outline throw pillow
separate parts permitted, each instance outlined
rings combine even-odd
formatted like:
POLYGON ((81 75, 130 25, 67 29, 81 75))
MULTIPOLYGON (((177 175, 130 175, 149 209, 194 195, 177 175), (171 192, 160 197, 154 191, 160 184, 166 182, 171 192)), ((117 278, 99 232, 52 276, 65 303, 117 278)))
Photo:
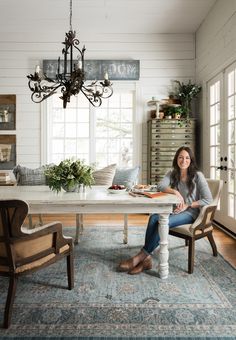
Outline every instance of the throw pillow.
POLYGON ((116 164, 112 164, 99 170, 97 170, 93 172, 93 176, 95 181, 95 185, 102 185, 111 186, 114 176, 116 168, 116 164))
POLYGON ((16 178, 18 186, 19 185, 29 185, 27 186, 33 185, 31 186, 38 185, 46 185, 46 178, 44 174, 45 168, 51 165, 45 165, 35 169, 33 169, 17 165, 13 170, 13 172, 16 178))
POLYGON ((138 176, 140 168, 139 166, 136 166, 132 168, 117 168, 113 180, 113 185, 115 184, 120 185, 124 185, 128 187, 128 188, 133 186, 136 182, 137 184, 138 176))

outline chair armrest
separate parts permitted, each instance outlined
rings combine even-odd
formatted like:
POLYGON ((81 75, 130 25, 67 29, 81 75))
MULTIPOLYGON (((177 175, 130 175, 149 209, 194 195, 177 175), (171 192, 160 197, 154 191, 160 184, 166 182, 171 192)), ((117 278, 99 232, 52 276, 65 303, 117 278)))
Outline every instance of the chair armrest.
POLYGON ((21 228, 21 235, 17 237, 14 241, 17 242, 32 240, 46 235, 53 234, 54 242, 56 250, 57 249, 67 244, 72 245, 73 241, 72 237, 64 237, 63 233, 62 232, 62 223, 57 221, 41 226, 39 226, 33 229, 29 229, 21 228))
POLYGON ((189 228, 190 232, 194 233, 195 231, 199 229, 203 229, 207 227, 211 226, 215 211, 216 211, 217 205, 207 205, 202 207, 199 214, 197 218, 194 222, 189 228))

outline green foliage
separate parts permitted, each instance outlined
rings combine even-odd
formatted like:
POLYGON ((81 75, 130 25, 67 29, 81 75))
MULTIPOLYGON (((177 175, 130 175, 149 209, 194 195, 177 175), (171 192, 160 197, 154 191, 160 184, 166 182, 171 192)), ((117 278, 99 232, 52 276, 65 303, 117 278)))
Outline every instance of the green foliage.
POLYGON ((167 116, 171 115, 173 119, 175 115, 176 114, 180 114, 182 118, 183 117, 186 115, 186 111, 184 107, 182 106, 167 106, 164 110, 165 117, 166 116, 167 116))
POLYGON ((67 159, 60 162, 59 165, 54 165, 46 169, 44 173, 46 177, 49 188, 56 192, 60 192, 63 187, 72 188, 78 184, 82 184, 85 186, 90 186, 94 183, 94 179, 92 173, 95 167, 84 164, 84 162, 80 160, 67 159))
POLYGON ((182 83, 179 81, 175 80, 175 81, 178 85, 178 91, 177 95, 179 96, 181 100, 191 100, 197 96, 200 92, 201 91, 201 87, 200 85, 192 84, 190 79, 187 84, 182 83))

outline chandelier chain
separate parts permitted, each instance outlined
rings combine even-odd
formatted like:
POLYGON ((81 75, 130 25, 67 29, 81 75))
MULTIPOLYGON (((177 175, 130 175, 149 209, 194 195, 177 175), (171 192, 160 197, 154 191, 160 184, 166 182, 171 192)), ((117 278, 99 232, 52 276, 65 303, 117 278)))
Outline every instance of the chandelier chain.
POLYGON ((70 31, 72 31, 72 0, 70 0, 70 31))

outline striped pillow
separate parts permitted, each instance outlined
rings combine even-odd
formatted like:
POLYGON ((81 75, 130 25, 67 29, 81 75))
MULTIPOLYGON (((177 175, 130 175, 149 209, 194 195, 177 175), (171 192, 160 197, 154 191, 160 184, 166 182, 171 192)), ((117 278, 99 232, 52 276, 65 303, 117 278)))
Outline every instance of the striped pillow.
POLYGON ((26 185, 27 186, 42 185, 46 185, 46 178, 44 174, 45 169, 53 164, 48 164, 50 165, 45 165, 35 169, 33 169, 18 165, 13 169, 13 172, 16 178, 17 182, 17 184, 22 186, 26 185))
POLYGON ((112 164, 108 166, 99 170, 97 170, 93 172, 93 176, 95 181, 95 185, 102 185, 111 186, 114 176, 116 168, 116 164, 112 164))

